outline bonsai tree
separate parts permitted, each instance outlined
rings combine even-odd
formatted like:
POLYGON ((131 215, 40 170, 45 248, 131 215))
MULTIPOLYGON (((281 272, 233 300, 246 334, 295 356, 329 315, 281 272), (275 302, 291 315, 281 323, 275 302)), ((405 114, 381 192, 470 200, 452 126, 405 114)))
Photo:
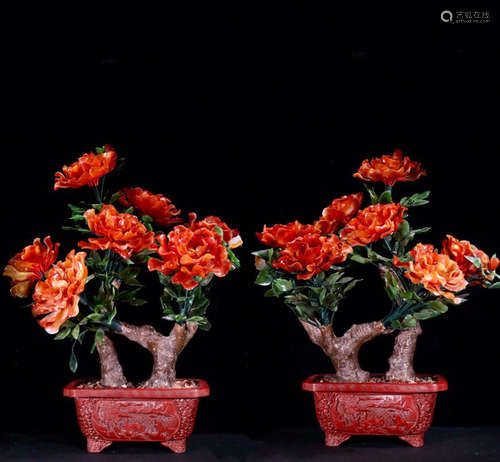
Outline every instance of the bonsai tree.
POLYGON ((500 286, 499 277, 495 271, 500 262, 495 255, 491 257, 468 242, 449 235, 443 240, 440 252, 433 245, 418 243, 409 251, 408 246, 417 236, 430 230, 429 227, 414 229, 408 220, 411 209, 428 203, 429 191, 414 194, 395 201, 393 187, 397 182, 414 181, 426 174, 419 163, 410 160, 398 149, 392 154, 364 161, 354 176, 368 183, 384 183, 384 190, 378 191, 365 184, 371 204, 362 209, 363 193, 347 195, 334 200, 312 224, 302 224, 297 221, 284 225, 267 226, 256 236, 268 248, 254 252, 258 275, 255 283, 269 288, 264 295, 268 297, 280 297, 298 318, 310 338, 330 359, 335 369, 335 380, 342 382, 362 382, 370 380, 370 373, 361 369, 358 360, 358 353, 363 344, 378 336, 393 333, 397 334, 385 379, 389 381, 416 381, 416 376, 413 367, 413 357, 418 336, 422 332, 420 322, 444 314, 449 308, 465 301, 464 290, 470 287, 496 288, 500 286), (355 277, 358 264, 370 265, 381 278, 390 301, 390 309, 384 318, 352 326, 341 337, 334 333, 334 318, 342 301, 360 280, 355 277))
POLYGON ((199 328, 206 330, 211 327, 205 313, 209 304, 208 294, 215 281, 239 266, 239 262, 231 249, 243 244, 239 233, 213 215, 198 221, 195 213, 190 213, 186 221, 181 218, 181 213, 167 197, 135 187, 112 192, 105 188, 105 177, 123 163, 111 146, 107 145, 81 157, 55 174, 55 189, 90 187, 95 199, 69 205, 71 225, 62 228, 68 231, 80 233, 86 238, 78 242, 79 251, 71 250, 64 259, 57 261, 60 243, 53 243, 49 235, 42 241, 39 237, 10 259, 2 274, 11 279, 11 293, 14 297, 31 299, 29 306, 38 323, 57 340, 69 339, 71 343, 70 368, 74 373, 78 365, 74 348, 88 339, 91 351, 97 350, 101 370, 100 387, 122 387, 131 386, 124 375, 111 336, 121 335, 149 350, 154 357, 152 375, 140 387, 173 387, 176 382, 176 362, 179 355, 199 328), (159 275, 159 317, 174 324, 169 334, 165 336, 150 325, 137 326, 120 320, 119 310, 124 304, 139 306, 147 302, 140 295, 144 288, 138 277, 144 268, 159 275))

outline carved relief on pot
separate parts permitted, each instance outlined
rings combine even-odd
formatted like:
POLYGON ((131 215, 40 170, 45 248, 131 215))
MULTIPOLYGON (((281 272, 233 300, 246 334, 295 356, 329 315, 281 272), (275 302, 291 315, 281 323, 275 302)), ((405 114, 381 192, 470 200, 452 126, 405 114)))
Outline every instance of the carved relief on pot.
POLYGON ((420 412, 420 418, 417 426, 415 429, 416 433, 424 432, 428 430, 432 422, 433 415, 437 397, 437 393, 422 393, 420 394, 414 394, 413 396, 418 407, 420 412))
POLYGON ((181 398, 179 399, 175 399, 175 403, 179 417, 180 416, 181 421, 180 426, 177 431, 175 437, 178 438, 184 438, 188 436, 192 433, 194 427, 199 401, 199 399, 186 399, 181 398))
POLYGON ((383 395, 356 393, 345 394, 336 394, 330 410, 336 428, 341 431, 349 433, 393 434, 403 434, 412 433, 419 420, 420 412, 412 396, 408 395, 383 395))
POLYGON ((178 429, 181 423, 174 401, 152 400, 147 401, 137 400, 124 400, 106 399, 97 401, 92 416, 93 427, 102 438, 110 440, 135 440, 164 441, 169 439, 178 429))
POLYGON ((398 435, 418 433, 425 431, 429 428, 436 399, 436 393, 408 394, 388 394, 354 393, 315 393, 318 416, 322 429, 328 433, 334 430, 352 434, 377 434, 398 435))

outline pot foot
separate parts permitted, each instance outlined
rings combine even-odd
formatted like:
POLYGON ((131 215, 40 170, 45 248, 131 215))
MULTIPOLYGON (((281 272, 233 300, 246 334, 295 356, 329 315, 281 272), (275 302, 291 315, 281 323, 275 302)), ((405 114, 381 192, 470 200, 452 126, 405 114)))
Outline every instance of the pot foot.
POLYGON ((404 441, 408 443, 413 447, 422 447, 424 444, 424 433, 419 433, 421 434, 413 435, 408 435, 400 436, 399 438, 404 441))
POLYGON ((341 443, 347 440, 351 437, 351 435, 341 432, 336 431, 332 433, 326 433, 325 436, 325 444, 326 446, 335 447, 339 446, 341 443))
POLYGON ((186 439, 182 439, 184 440, 176 440, 161 442, 162 445, 169 448, 175 453, 184 453, 186 450, 186 439))
POLYGON ((88 438, 87 441, 87 452, 92 453, 99 453, 105 448, 111 445, 112 443, 111 441, 103 440, 105 439, 92 438, 88 438))

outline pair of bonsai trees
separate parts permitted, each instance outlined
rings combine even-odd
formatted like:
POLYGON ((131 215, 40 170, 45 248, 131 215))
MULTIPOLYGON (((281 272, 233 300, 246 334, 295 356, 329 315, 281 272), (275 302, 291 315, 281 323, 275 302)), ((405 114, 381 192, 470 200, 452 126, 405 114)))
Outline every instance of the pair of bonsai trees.
MULTIPOLYGON (((69 339, 72 343, 69 365, 73 372, 77 367, 75 346, 90 337, 91 351, 98 350, 102 378, 94 386, 117 388, 132 386, 125 377, 109 334, 121 335, 149 350, 155 359, 151 377, 138 386, 148 388, 166 388, 183 386, 176 378, 175 367, 177 358, 198 329, 209 329, 206 311, 209 304, 208 293, 214 282, 241 265, 232 250, 243 243, 238 232, 213 215, 199 221, 193 212, 184 221, 180 211, 166 197, 135 187, 125 187, 113 193, 105 188, 105 177, 122 164, 112 147, 106 146, 84 155, 57 174, 54 189, 91 187, 96 200, 69 204, 72 225, 63 228, 81 233, 87 238, 78 242, 79 251, 72 250, 57 262, 59 246, 48 235, 43 241, 39 238, 10 259, 3 274, 11 278, 11 294, 16 297, 32 297, 31 310, 40 325, 57 339, 69 339), (158 275, 162 319, 175 323, 167 337, 149 325, 137 326, 120 320, 119 309, 124 304, 138 306, 146 303, 140 296, 142 286, 137 277, 145 269, 158 275)), ((335 380, 341 382, 367 382, 371 375, 359 367, 358 352, 363 344, 379 335, 397 333, 385 380, 408 382, 417 380, 412 366, 417 337, 421 332, 420 321, 438 316, 465 300, 461 292, 469 286, 500 287, 496 271, 500 261, 494 256, 490 257, 470 243, 447 235, 440 252, 430 244, 418 243, 409 251, 410 242, 431 228, 414 229, 407 219, 412 208, 428 204, 429 191, 394 200, 392 187, 399 181, 414 181, 426 173, 421 167, 397 150, 393 155, 364 161, 355 176, 365 182, 384 183, 385 189, 379 192, 365 184, 371 204, 362 209, 363 193, 352 194, 334 200, 314 223, 304 225, 298 222, 264 228, 256 237, 268 248, 254 252, 258 271, 257 284, 269 287, 264 296, 280 297, 298 318, 312 341, 331 359, 335 369, 335 380), (354 277, 359 264, 372 266, 382 279, 392 307, 383 319, 352 326, 340 337, 333 330, 335 314, 346 295, 360 280, 354 277)))

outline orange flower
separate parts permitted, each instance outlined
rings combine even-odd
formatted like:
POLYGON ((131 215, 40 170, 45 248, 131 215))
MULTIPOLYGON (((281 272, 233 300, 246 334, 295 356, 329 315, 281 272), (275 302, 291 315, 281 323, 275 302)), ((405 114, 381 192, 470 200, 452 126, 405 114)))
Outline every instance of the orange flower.
POLYGON ((34 303, 32 307, 32 312, 33 316, 37 317, 45 315, 37 320, 40 326, 44 328, 49 334, 54 334, 58 332, 60 327, 68 318, 76 316, 78 313, 79 294, 84 290, 88 272, 85 262, 86 252, 75 253, 73 249, 67 256, 65 260, 57 262, 49 271, 45 280, 40 281, 36 284, 33 297, 34 303))
POLYGON ((282 248, 292 241, 299 237, 312 233, 317 233, 316 228, 312 225, 302 225, 300 222, 296 221, 285 225, 279 224, 270 227, 264 226, 262 233, 256 233, 257 238, 262 242, 270 247, 277 248, 282 248))
POLYGON ((347 244, 339 239, 336 235, 326 236, 315 233, 298 237, 287 245, 280 253, 280 256, 271 263, 273 267, 292 273, 297 273, 297 279, 309 279, 323 270, 328 270, 332 265, 340 263, 346 260, 348 254, 352 252, 352 248, 347 244))
POLYGON ((196 221, 197 215, 194 213, 189 213, 189 226, 192 231, 196 230, 204 227, 213 230, 216 226, 220 228, 223 233, 223 237, 224 241, 228 244, 231 249, 239 247, 243 244, 241 237, 237 229, 232 229, 224 222, 215 216, 207 216, 204 220, 196 221))
POLYGON ((314 225, 321 234, 328 234, 335 233, 339 228, 347 223, 354 215, 362 204, 363 197, 363 193, 362 192, 354 194, 345 195, 340 198, 333 200, 330 206, 324 209, 319 220, 314 223, 314 225))
POLYGON ((365 245, 385 237, 393 233, 397 230, 398 226, 403 220, 403 215, 407 208, 398 204, 391 203, 387 204, 377 204, 369 206, 359 211, 355 217, 348 222, 341 232, 341 238, 346 240, 351 246, 360 245, 365 245))
POLYGON ((418 243, 409 253, 415 261, 401 262, 396 254, 392 263, 397 267, 406 269, 405 276, 415 284, 421 284, 431 293, 438 296, 443 296, 458 304, 464 300, 455 296, 455 292, 459 292, 467 286, 467 282, 457 263, 448 256, 437 252, 432 245, 418 243), (452 292, 448 292, 442 289, 446 289, 452 292))
MULTIPOLYGON (((466 256, 480 258, 482 265, 482 267, 486 273, 494 272, 500 263, 499 259, 495 257, 490 259, 487 254, 473 245, 468 241, 464 240, 460 241, 452 236, 447 234, 447 238, 442 241, 443 253, 448 256, 457 263, 466 278, 473 276, 485 279, 482 275, 480 269, 476 267, 473 263, 466 258, 466 256)), ((493 280, 494 276, 493 274, 487 274, 486 279, 493 280)), ((479 281, 475 281, 470 284, 476 284, 480 283, 479 281)))
POLYGON ((86 185, 91 186, 97 186, 100 178, 115 169, 117 157, 115 151, 110 145, 105 145, 105 153, 99 154, 89 153, 82 156, 74 163, 69 166, 63 166, 63 172, 56 172, 55 176, 56 178, 54 190, 66 188, 71 188, 75 189, 86 185))
POLYGON ((166 275, 175 273, 171 279, 173 283, 180 284, 187 290, 195 288, 199 283, 194 277, 206 278, 211 272, 218 277, 224 277, 230 270, 232 265, 228 257, 227 251, 222 241, 222 237, 216 232, 205 227, 194 230, 182 225, 177 225, 168 235, 162 234, 157 237, 160 244, 157 251, 162 260, 150 257, 147 268, 151 271, 159 271, 166 275))
POLYGON ((392 155, 393 156, 385 155, 379 158, 374 158, 370 160, 365 159, 358 171, 353 176, 365 181, 370 181, 372 182, 381 181, 387 186, 392 186, 398 181, 415 181, 421 176, 426 174, 425 170, 421 169, 421 164, 417 162, 411 161, 409 157, 402 157, 403 153, 400 149, 396 149, 392 155))
POLYGON ((154 239, 154 233, 150 231, 140 222, 136 216, 125 213, 118 213, 114 206, 105 204, 97 215, 95 209, 89 209, 84 214, 90 230, 95 234, 104 237, 98 238, 89 238, 88 242, 81 241, 77 244, 84 249, 98 250, 111 249, 125 259, 131 258, 132 254, 141 252, 142 250, 155 248, 154 239))
POLYGON ((41 279, 56 259, 60 243, 56 243, 54 247, 49 235, 44 240, 42 245, 40 238, 36 238, 31 245, 27 246, 20 252, 10 259, 4 270, 3 275, 11 278, 11 294, 16 297, 27 297, 35 280, 41 279))
POLYGON ((121 195, 119 199, 121 204, 127 207, 131 206, 142 215, 149 215, 157 223, 163 226, 169 226, 170 224, 183 222, 182 220, 178 215, 182 212, 176 208, 169 199, 160 194, 153 194, 148 191, 138 187, 135 188, 124 188, 122 197, 121 195))

